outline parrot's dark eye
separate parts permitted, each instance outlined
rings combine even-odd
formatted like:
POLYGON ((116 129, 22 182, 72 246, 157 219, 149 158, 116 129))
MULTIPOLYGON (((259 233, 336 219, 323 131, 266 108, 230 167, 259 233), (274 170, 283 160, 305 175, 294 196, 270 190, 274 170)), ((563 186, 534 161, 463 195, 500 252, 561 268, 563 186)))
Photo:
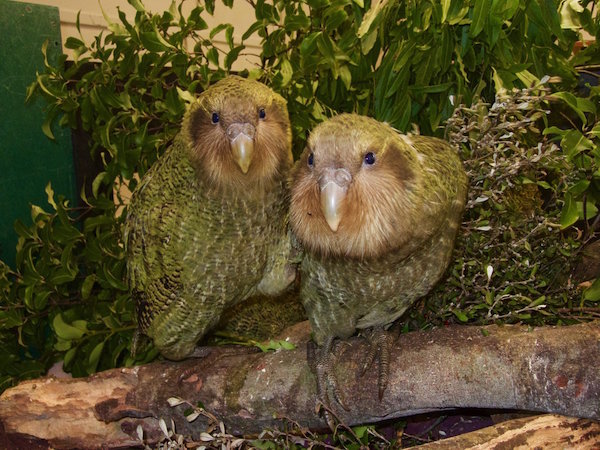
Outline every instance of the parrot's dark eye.
POLYGON ((217 124, 219 122, 220 118, 218 113, 213 111, 211 119, 213 124, 217 124))
POLYGON ((307 162, 309 167, 313 167, 314 163, 314 154, 312 153, 310 153, 308 157, 308 158, 307 162))
POLYGON ((260 108, 258 112, 259 118, 261 119, 265 119, 266 117, 266 112, 264 108, 260 108))
POLYGON ((370 165, 374 164, 375 162, 375 156, 373 152, 369 152, 365 154, 364 159, 365 164, 370 165))

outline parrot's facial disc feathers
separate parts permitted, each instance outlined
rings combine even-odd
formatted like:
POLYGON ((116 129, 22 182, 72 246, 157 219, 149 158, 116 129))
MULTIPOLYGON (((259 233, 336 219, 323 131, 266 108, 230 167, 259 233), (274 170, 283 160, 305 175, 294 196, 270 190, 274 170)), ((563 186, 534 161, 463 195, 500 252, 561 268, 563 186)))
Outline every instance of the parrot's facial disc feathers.
POLYGON ((376 257, 403 244, 410 237, 411 217, 410 210, 414 208, 412 197, 416 151, 404 143, 395 130, 384 124, 369 118, 352 114, 341 114, 317 126, 311 133, 307 148, 294 169, 290 218, 290 222, 295 233, 307 249, 318 254, 359 258, 369 258, 376 257))
POLYGON ((233 189, 243 195, 257 195, 268 191, 270 186, 279 180, 288 171, 292 164, 291 145, 291 130, 285 100, 262 83, 235 76, 229 76, 210 87, 199 96, 196 102, 191 105, 184 119, 183 131, 189 138, 190 159, 198 174, 209 182, 215 188, 229 190, 233 189))

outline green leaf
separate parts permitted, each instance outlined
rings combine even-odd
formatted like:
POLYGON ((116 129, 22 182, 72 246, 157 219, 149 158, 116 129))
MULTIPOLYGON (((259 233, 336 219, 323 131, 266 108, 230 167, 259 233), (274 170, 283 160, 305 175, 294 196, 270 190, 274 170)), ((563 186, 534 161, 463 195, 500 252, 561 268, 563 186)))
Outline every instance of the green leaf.
POLYGON ((442 8, 442 16, 441 21, 442 23, 446 22, 452 1, 453 0, 441 0, 442 8))
POLYGON ((295 349, 295 345, 290 342, 283 340, 276 341, 270 340, 267 344, 263 344, 259 342, 254 343, 260 350, 264 352, 273 351, 281 349, 287 350, 291 350, 295 349))
POLYGON ((352 78, 350 70, 347 65, 346 65, 339 67, 339 75, 346 89, 346 90, 350 90, 352 81, 352 78))
POLYGON ((24 302, 26 306, 29 310, 35 310, 35 305, 33 300, 33 296, 35 285, 30 285, 26 287, 24 294, 24 302))
POLYGON ((572 129, 565 132, 563 137, 561 141, 561 145, 569 160, 573 161, 576 156, 581 153, 587 150, 594 148, 594 143, 584 136, 578 129, 572 129))
POLYGON ((55 140, 55 137, 52 131, 51 126, 54 119, 54 117, 49 115, 47 115, 42 125, 42 130, 45 136, 52 140, 55 140))
POLYGON ((305 57, 313 54, 317 46, 317 40, 322 33, 320 30, 319 32, 315 32, 310 34, 305 38, 302 41, 300 45, 300 53, 305 57))
POLYGON ((82 47, 85 47, 85 43, 79 39, 78 39, 74 37, 70 36, 66 39, 65 44, 65 48, 74 49, 72 50, 78 49, 82 47))
POLYGON ((359 439, 362 439, 367 433, 369 427, 365 425, 361 426, 353 427, 352 429, 353 431, 359 439))
POLYGON ((515 73, 515 74, 520 81, 526 86, 524 87, 532 87, 538 85, 540 82, 540 80, 530 72, 527 70, 522 70, 515 73))
POLYGON ((278 342, 280 343, 280 347, 281 348, 285 350, 293 350, 297 347, 292 343, 288 341, 282 340, 278 342))
POLYGON ((468 2, 460 1, 451 1, 451 3, 447 15, 447 21, 449 25, 455 25, 459 24, 468 23, 468 19, 465 18, 469 11, 469 6, 468 2))
POLYGON ((140 0, 127 0, 127 2, 135 8, 137 12, 145 12, 145 8, 143 5, 140 0))
POLYGON ((87 369, 88 367, 88 373, 92 373, 96 372, 97 368, 104 346, 105 342, 103 341, 96 345, 89 355, 87 369))
POLYGON ((585 212, 584 209, 584 201, 578 201, 577 204, 578 218, 584 220, 588 220, 595 217, 598 211, 597 207, 592 203, 588 201, 585 202, 585 212))
POLYGON ((589 113, 595 116, 597 111, 594 102, 586 98, 577 97, 577 108, 581 111, 585 113, 589 113))
POLYGON ((169 47, 163 43, 164 40, 157 31, 147 31, 145 32, 140 32, 139 36, 143 46, 148 50, 152 52, 163 52, 169 47))
POLYGON ((393 71, 397 72, 403 69, 414 56, 416 48, 416 42, 404 41, 406 42, 401 43, 399 48, 394 59, 393 71))
POLYGON ((588 189, 590 185, 590 181, 588 180, 580 180, 568 189, 568 190, 571 194, 574 197, 578 197, 582 194, 588 189))
POLYGON ((459 321, 464 322, 462 323, 468 322, 468 316, 463 312, 459 310, 455 309, 452 310, 452 311, 455 316, 457 317, 459 321))
POLYGON ((560 224, 562 229, 567 228, 575 223, 579 219, 579 215, 576 202, 574 200, 571 194, 567 192, 565 198, 563 207, 561 211, 560 220, 560 224))
POLYGON ((102 6, 102 2, 98 2, 103 16, 108 26, 109 30, 117 36, 127 36, 128 34, 127 30, 124 27, 117 23, 112 21, 108 15, 107 15, 102 6))
POLYGON ((165 97, 165 104, 168 110, 174 117, 178 118, 183 115, 185 109, 185 105, 179 96, 177 89, 169 89, 165 97))
POLYGON ((328 64, 332 66, 335 65, 336 59, 336 53, 334 49, 334 45, 330 37, 326 34, 320 33, 316 40, 318 48, 328 64))
POLYGON ((56 341, 54 344, 54 349, 60 352, 64 352, 70 349, 72 349, 73 345, 73 341, 68 340, 64 340, 60 338, 57 337, 56 341))
POLYGON ((45 67, 49 68, 51 67, 48 61, 47 52, 49 41, 47 38, 42 44, 41 51, 44 59, 44 63, 45 67))
POLYGON ((374 29, 376 30, 371 31, 361 38, 361 52, 365 55, 369 53, 372 49, 373 48, 378 36, 378 30, 374 29))
POLYGON ((50 183, 49 181, 45 188, 45 192, 47 195, 47 201, 56 211, 58 208, 54 200, 54 192, 51 185, 51 181, 50 183))
POLYGON ((208 61, 216 67, 219 67, 219 57, 217 49, 213 47, 208 51, 206 56, 208 61))
POLYGON ((119 291, 127 291, 128 289, 127 285, 123 282, 120 276, 118 277, 113 274, 115 267, 109 267, 106 263, 102 267, 106 280, 113 288, 119 291))
POLYGON ((77 351, 77 347, 74 347, 69 349, 64 356, 63 361, 63 365, 66 369, 67 368, 69 367, 77 351))
POLYGON ((87 300, 89 297, 93 287, 96 280, 96 274, 92 274, 85 277, 83 284, 82 282, 81 291, 82 299, 87 300))
POLYGON ((550 96, 559 99, 566 103, 578 116, 584 125, 588 124, 584 112, 580 109, 577 97, 569 92, 558 92, 553 94, 550 96))
POLYGON ((600 138, 600 122, 596 124, 589 133, 590 136, 598 138, 599 136, 600 138))
POLYGON ((17 310, 13 310, 8 309, 4 311, 0 311, 0 329, 6 330, 23 325, 23 319, 17 310))
MULTIPOLYGON (((34 239, 36 235, 19 220, 17 219, 14 224, 14 228, 17 234, 22 237, 28 239, 34 239)), ((34 222, 36 221, 35 217, 34 219, 33 218, 34 222)), ((36 205, 32 205, 32 207, 34 206, 36 205)))
POLYGON ((34 306, 35 310, 39 311, 43 311, 46 307, 48 302, 48 300, 53 291, 47 290, 44 291, 37 291, 34 296, 34 306))
POLYGON ((561 28, 566 29, 577 30, 581 30, 581 22, 580 20, 581 14, 584 10, 583 6, 580 4, 580 0, 567 0, 561 2, 561 6, 559 10, 560 14, 560 20, 561 28))
POLYGON ((600 299, 600 278, 596 278, 590 287, 585 290, 583 295, 585 300, 594 301, 599 301, 600 299))
POLYGON ((72 272, 66 267, 61 267, 48 276, 48 281, 55 286, 67 283, 75 279, 76 274, 72 272))
POLYGON ((226 29, 225 34, 226 38, 226 42, 231 50, 234 46, 233 37, 233 30, 234 32, 233 26, 229 25, 226 29))
POLYGON ((84 329, 68 324, 64 321, 61 312, 54 317, 52 324, 54 331, 59 338, 66 340, 71 340, 80 339, 85 333, 86 329, 84 329))
POLYGON ((94 197, 97 198, 98 196, 99 191, 100 187, 105 179, 108 175, 106 172, 100 172, 95 178, 92 183, 92 192, 94 197))
POLYGON ((536 182, 536 184, 544 189, 552 189, 552 187, 548 182, 541 180, 543 181, 540 181, 536 182))
POLYGON ((293 69, 291 63, 286 59, 282 59, 280 68, 280 72, 282 76, 282 87, 286 87, 290 82, 292 78, 293 73, 293 69))
POLYGON ((284 23, 287 31, 294 31, 306 29, 310 26, 310 19, 304 14, 299 13, 294 15, 286 15, 284 23))
POLYGON ((329 31, 334 31, 344 23, 348 17, 346 11, 342 9, 336 9, 330 14, 326 14, 326 29, 329 31))
POLYGON ((490 10, 492 5, 491 0, 475 0, 475 4, 473 10, 473 16, 471 24, 469 30, 469 35, 476 38, 483 29, 486 23, 488 13, 490 10))
POLYGON ((214 14, 215 2, 214 0, 207 0, 204 2, 206 9, 206 11, 211 15, 213 15, 214 14))
POLYGON ((246 40, 258 31, 264 29, 265 27, 262 21, 259 21, 255 22, 246 30, 242 36, 242 41, 246 40))
POLYGON ((234 48, 228 52, 226 56, 224 61, 225 67, 229 70, 237 59, 239 54, 246 47, 243 45, 241 45, 234 48))
POLYGON ((357 37, 362 38, 370 30, 373 23, 379 15, 387 2, 385 1, 378 1, 375 5, 371 7, 367 13, 365 14, 357 32, 357 37))
POLYGON ((219 33, 222 31, 227 29, 231 27, 231 25, 227 23, 221 23, 215 27, 210 31, 209 36, 211 40, 219 33))
POLYGON ((415 94, 432 93, 440 93, 447 92, 453 85, 452 81, 447 83, 425 86, 409 86, 408 88, 411 92, 415 94))

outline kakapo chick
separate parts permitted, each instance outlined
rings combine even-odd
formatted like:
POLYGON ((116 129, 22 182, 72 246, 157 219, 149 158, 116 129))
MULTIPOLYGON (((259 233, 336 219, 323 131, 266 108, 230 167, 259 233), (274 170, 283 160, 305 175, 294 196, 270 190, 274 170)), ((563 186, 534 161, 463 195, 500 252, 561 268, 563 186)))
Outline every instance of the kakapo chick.
POLYGON ((164 357, 176 360, 192 355, 197 342, 217 323, 225 309, 255 294, 275 295, 283 291, 294 281, 295 271, 289 260, 291 247, 287 232, 287 211, 289 203, 289 174, 292 164, 290 124, 286 104, 283 98, 261 83, 231 75, 218 82, 202 93, 186 112, 181 130, 165 153, 147 172, 134 192, 126 221, 125 236, 128 280, 132 297, 136 300, 139 329, 151 338, 164 357))
POLYGON ((293 171, 290 223, 293 231, 304 247, 306 253, 301 266, 301 296, 318 346, 316 364, 319 394, 327 405, 331 396, 342 403, 332 372, 334 339, 351 337, 357 330, 365 330, 373 349, 365 359, 365 369, 377 356, 379 361, 379 393, 380 399, 387 384, 389 349, 390 344, 383 330, 402 315, 416 300, 423 296, 439 281, 449 262, 466 199, 467 177, 455 151, 447 142, 431 137, 402 135, 388 125, 367 117, 354 114, 342 114, 320 124, 311 132, 306 148, 293 171))

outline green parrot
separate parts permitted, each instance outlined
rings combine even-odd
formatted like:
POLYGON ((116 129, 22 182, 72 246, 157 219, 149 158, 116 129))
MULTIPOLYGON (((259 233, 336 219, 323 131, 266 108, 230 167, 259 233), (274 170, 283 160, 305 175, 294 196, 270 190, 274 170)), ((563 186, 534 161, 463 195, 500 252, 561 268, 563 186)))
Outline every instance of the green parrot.
POLYGON ((289 173, 293 163, 290 124, 285 100, 262 83, 230 75, 204 91, 186 112, 181 130, 163 156, 150 168, 134 191, 127 215, 124 236, 127 259, 127 276, 131 294, 135 298, 140 333, 148 335, 165 358, 177 360, 193 355, 199 340, 218 323, 225 310, 253 296, 275 296, 286 291, 296 278, 292 244, 288 231, 289 173))
POLYGON ((403 135, 388 125, 367 117, 354 114, 341 114, 316 126, 311 133, 305 150, 293 170, 290 212, 290 225, 306 253, 300 267, 301 279, 300 295, 308 316, 316 345, 315 365, 319 396, 329 406, 331 397, 344 406, 333 372, 336 339, 349 337, 361 329, 371 344, 363 371, 377 358, 379 363, 379 399, 388 384, 390 339, 384 331, 417 300, 429 292, 441 278, 449 263, 466 198, 467 177, 455 150, 443 140, 415 135, 403 135))

